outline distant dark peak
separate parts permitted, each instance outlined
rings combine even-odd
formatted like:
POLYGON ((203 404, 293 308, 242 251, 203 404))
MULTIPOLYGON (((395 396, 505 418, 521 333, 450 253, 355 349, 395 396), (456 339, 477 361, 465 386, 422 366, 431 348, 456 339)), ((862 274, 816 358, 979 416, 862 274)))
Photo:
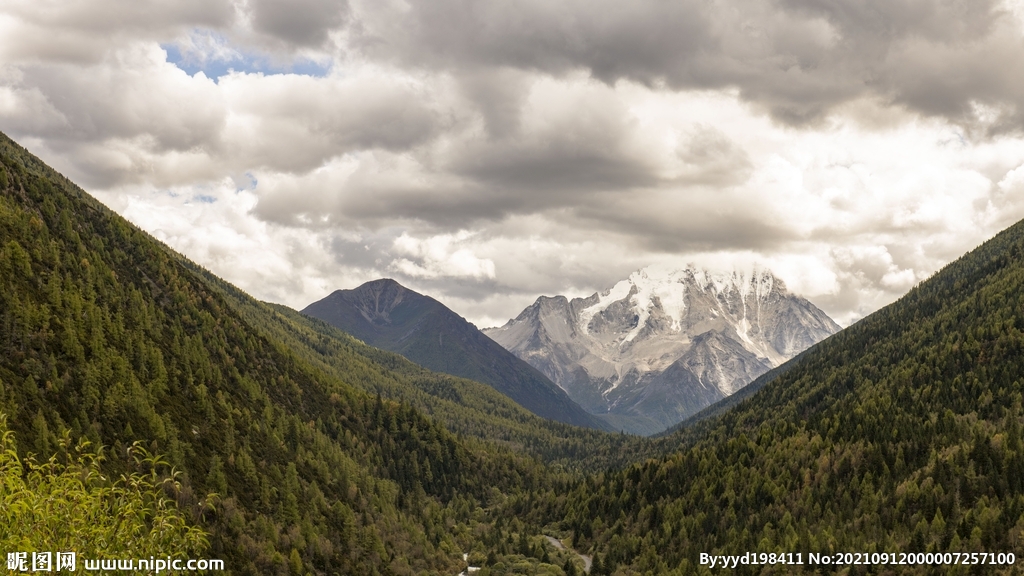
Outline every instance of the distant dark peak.
POLYGON ((345 299, 352 303, 366 320, 375 324, 390 324, 390 314, 394 309, 411 295, 415 294, 392 279, 381 279, 365 283, 353 290, 347 291, 341 291, 345 299))
MULTIPOLYGON (((508 351, 439 301, 406 288, 391 279, 382 279, 366 283, 354 289, 336 292, 327 298, 309 305, 302 312, 332 324, 368 344, 398 353, 426 368, 481 382, 508 396, 537 415, 570 424, 602 429, 610 428, 570 399, 566 392, 529 364, 508 351)), ((520 315, 542 316, 539 306, 532 306, 520 315)), ((518 320, 509 322, 506 326, 513 326, 518 320)))
POLYGON ((371 292, 382 293, 388 291, 405 291, 407 289, 393 279, 387 278, 373 280, 365 283, 351 291, 358 292, 371 292))

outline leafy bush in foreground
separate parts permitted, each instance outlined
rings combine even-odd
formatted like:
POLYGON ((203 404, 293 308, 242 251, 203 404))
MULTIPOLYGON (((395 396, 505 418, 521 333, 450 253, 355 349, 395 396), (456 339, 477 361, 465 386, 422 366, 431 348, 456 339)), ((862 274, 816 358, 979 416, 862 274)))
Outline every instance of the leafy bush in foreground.
POLYGON ((14 433, 8 430, 6 416, 0 415, 0 550, 7 552, 72 552, 87 558, 196 557, 207 548, 207 535, 202 529, 189 525, 163 490, 177 488, 176 471, 163 477, 158 473, 165 463, 136 446, 132 448, 134 460, 141 471, 128 473, 113 481, 100 472, 101 454, 89 452, 89 441, 83 441, 72 449, 66 435, 61 452, 40 464, 32 456, 23 460, 16 454, 14 433))

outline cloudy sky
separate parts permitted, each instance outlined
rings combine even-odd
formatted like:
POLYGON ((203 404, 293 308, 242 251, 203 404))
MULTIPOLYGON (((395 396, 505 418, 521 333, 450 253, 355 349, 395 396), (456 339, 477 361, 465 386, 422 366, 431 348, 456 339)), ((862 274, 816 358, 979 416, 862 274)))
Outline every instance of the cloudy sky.
POLYGON ((434 296, 482 327, 502 323, 542 294, 582 295, 605 289, 643 265, 693 263, 718 268, 763 263, 845 326, 894 299, 953 259, 1024 216, 1024 4, 981 0, 235 0, 5 0, 0 6, 0 128, 131 221, 258 298, 301 308, 334 290, 386 276, 434 296))

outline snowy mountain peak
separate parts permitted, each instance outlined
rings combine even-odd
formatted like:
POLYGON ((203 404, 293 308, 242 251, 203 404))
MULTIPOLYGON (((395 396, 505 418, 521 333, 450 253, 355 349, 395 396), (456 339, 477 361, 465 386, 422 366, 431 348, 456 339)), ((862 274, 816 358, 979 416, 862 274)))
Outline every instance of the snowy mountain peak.
POLYGON ((589 326, 594 317, 606 311, 613 303, 626 303, 635 316, 635 326, 620 340, 623 345, 634 340, 647 325, 652 313, 661 312, 670 322, 670 329, 677 332, 681 330, 687 303, 687 291, 695 289, 722 299, 734 294, 744 301, 752 296, 764 301, 773 291, 786 294, 785 285, 769 270, 756 265, 747 270, 713 271, 691 265, 681 269, 652 265, 638 270, 609 289, 595 295, 596 302, 580 311, 578 318, 579 330, 589 334, 589 326))
POLYGON ((727 270, 709 270, 691 265, 681 268, 650 266, 637 270, 610 288, 586 298, 539 298, 536 303, 503 327, 484 330, 487 335, 550 377, 591 413, 614 415, 625 428, 642 433, 672 424, 729 394, 818 341, 839 330, 838 326, 813 304, 788 292, 784 283, 765 267, 757 266, 727 270))
POLYGON ((736 292, 744 299, 753 294, 760 299, 767 297, 774 289, 779 292, 786 293, 785 284, 768 269, 755 265, 749 269, 743 270, 734 270, 727 272, 711 272, 705 269, 698 269, 691 266, 686 269, 692 274, 695 285, 705 291, 711 290, 716 294, 725 294, 731 292, 736 292))

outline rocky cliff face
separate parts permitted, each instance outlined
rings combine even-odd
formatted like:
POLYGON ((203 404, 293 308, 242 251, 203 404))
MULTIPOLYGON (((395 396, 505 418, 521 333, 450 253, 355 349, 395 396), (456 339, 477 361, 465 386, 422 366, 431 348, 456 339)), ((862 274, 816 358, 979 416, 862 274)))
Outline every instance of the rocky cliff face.
POLYGON ((755 378, 840 329, 825 313, 803 298, 789 293, 782 281, 764 268, 716 275, 693 267, 673 271, 651 267, 639 270, 609 290, 584 298, 542 297, 503 326, 483 331, 498 343, 548 376, 589 412, 602 415, 621 428, 638 433, 654 433, 737 391, 755 378))

